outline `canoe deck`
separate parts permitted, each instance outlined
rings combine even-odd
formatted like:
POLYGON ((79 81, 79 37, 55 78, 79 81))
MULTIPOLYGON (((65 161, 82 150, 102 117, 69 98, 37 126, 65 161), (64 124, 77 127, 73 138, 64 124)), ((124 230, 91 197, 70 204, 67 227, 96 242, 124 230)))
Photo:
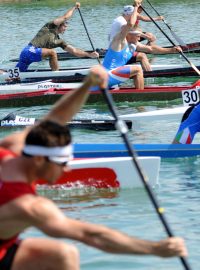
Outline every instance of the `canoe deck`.
MULTIPOLYGON (((144 90, 140 90, 129 87, 122 87, 119 89, 110 90, 110 92, 113 96, 113 99, 117 102, 123 102, 127 101, 131 102, 138 101, 151 101, 153 100, 158 101, 171 100, 181 98, 182 96, 181 92, 184 90, 200 89, 200 79, 197 82, 190 86, 147 86, 144 90)), ((0 94, 0 106, 3 107, 34 106, 35 105, 46 105, 53 104, 57 100, 63 95, 68 93, 74 89, 67 88, 63 89, 52 88, 45 90, 40 90, 25 92, 9 94, 0 94)), ((88 104, 96 103, 100 102, 104 102, 104 98, 100 91, 91 92, 88 100, 87 101, 88 104)))
MULTIPOLYGON (((70 166, 72 170, 63 174, 61 178, 57 181, 57 185, 62 185, 67 188, 82 188, 86 187, 101 188, 142 188, 143 186, 142 182, 135 167, 133 165, 131 157, 115 157, 113 158, 102 158, 86 159, 74 160, 70 162, 70 166)), ((153 186, 157 185, 159 183, 160 157, 139 157, 138 161, 144 172, 150 185, 153 186)), ((38 184, 43 185, 46 183, 43 181, 38 181, 38 184)))
MULTIPOLYGON (((85 76, 89 73, 90 67, 73 67, 71 68, 62 68, 58 71, 53 71, 49 69, 43 69, 29 70, 26 72, 22 72, 13 77, 13 70, 10 76, 10 71, 3 68, 1 69, 6 71, 0 75, 0 79, 3 83, 11 79, 17 82, 26 83, 31 83, 41 81, 49 80, 53 80, 57 83, 67 83, 82 82, 85 76)), ((195 70, 191 67, 180 65, 151 65, 153 71, 144 71, 144 78, 165 77, 190 76, 198 76, 195 70)), ((197 69, 200 69, 200 66, 197 66, 197 69)))

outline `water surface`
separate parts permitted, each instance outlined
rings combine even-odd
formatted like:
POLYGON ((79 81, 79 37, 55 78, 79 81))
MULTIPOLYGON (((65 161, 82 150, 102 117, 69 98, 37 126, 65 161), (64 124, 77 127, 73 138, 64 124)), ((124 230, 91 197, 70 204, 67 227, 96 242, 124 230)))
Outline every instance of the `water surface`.
MULTIPOLYGON (((81 190, 77 191, 69 190, 40 191, 42 195, 52 198, 61 209, 70 217, 108 225, 129 234, 148 239, 156 240, 167 237, 157 217, 148 197, 143 189, 110 191, 81 190)), ((166 210, 167 219, 175 235, 179 235, 185 238, 190 254, 189 260, 194 270, 199 268, 200 239, 199 229, 200 223, 200 209, 199 205, 200 197, 200 162, 198 157, 194 158, 161 160, 160 185, 154 191, 161 204, 166 210)), ((0 63, 2 67, 14 66, 7 60, 18 57, 20 51, 33 37, 42 25, 52 19, 63 14, 75 2, 69 1, 33 1, 22 3, 0 3, 1 24, 0 63)), ((75 243, 81 251, 81 268, 87 270, 95 270, 104 269, 108 270, 119 269, 162 270, 170 269, 175 270, 183 268, 178 259, 165 260, 153 257, 128 256, 110 255, 85 246, 79 243, 75 243)), ((166 19, 180 37, 186 42, 199 41, 199 1, 180 1, 168 0, 166 1, 153 1, 152 3, 166 19)), ((107 48, 107 36, 112 20, 121 13, 122 8, 126 1, 96 1, 82 1, 82 13, 92 40, 96 48, 107 48)), ((139 122, 130 133, 130 140, 135 143, 171 143, 179 122, 173 121, 152 122, 139 122)), ((64 38, 71 44, 83 49, 91 48, 78 13, 72 17, 68 31, 64 34, 64 38)), ((95 132, 77 130, 73 132, 74 142, 107 142, 122 142, 118 132, 95 132)), ((177 106, 181 101, 165 102, 151 102, 147 103, 137 102, 131 103, 127 102, 116 104, 120 114, 136 112, 142 109, 147 110, 159 109, 168 106, 177 106)), ((11 111, 24 116, 33 116, 39 118, 50 110, 51 106, 36 106, 28 108, 0 108, 1 117, 3 117, 11 111)), ((86 105, 76 117, 83 118, 105 118, 110 116, 106 104, 99 105, 86 105)), ((196 78, 150 79, 145 83, 186 84, 193 82, 196 78)), ((154 57, 154 64, 175 64, 177 63, 186 64, 180 56, 172 57, 154 57)), ((152 31, 157 36, 159 45, 169 45, 168 41, 155 27, 152 23, 141 24, 146 31, 152 31)), ((70 66, 90 64, 95 64, 96 60, 86 61, 77 60, 72 62, 62 62, 60 66, 70 66)), ((40 237, 44 235, 32 228, 23 233, 23 237, 40 237)), ((199 57, 190 55, 191 59, 195 64, 199 64, 199 57)), ((9 132, 1 130, 0 138, 9 132)), ((153 11, 149 9, 148 4, 144 4, 154 17, 153 11)), ((43 62, 40 66, 48 67, 47 63, 43 62)), ((199 144, 199 135, 195 140, 199 144)), ((161 24, 166 31, 166 27, 161 24)))

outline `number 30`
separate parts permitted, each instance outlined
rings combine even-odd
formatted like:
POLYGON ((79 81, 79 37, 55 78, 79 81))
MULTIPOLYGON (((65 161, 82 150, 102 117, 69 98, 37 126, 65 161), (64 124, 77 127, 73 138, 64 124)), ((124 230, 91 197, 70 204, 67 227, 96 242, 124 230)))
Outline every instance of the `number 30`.
POLYGON ((196 89, 197 90, 192 89, 194 90, 190 90, 186 91, 188 90, 182 92, 183 103, 186 105, 196 104, 199 100, 198 90, 196 89))

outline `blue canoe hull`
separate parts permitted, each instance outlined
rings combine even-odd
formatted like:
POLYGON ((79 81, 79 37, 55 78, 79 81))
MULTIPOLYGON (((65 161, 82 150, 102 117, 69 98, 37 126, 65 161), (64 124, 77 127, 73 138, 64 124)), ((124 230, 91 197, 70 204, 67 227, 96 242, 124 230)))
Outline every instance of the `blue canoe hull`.
MULTIPOLYGON (((136 144, 132 146, 136 151, 139 156, 159 156, 163 158, 169 158, 190 157, 200 155, 200 144, 183 145, 179 144, 175 145, 169 144, 136 144)), ((89 158, 110 157, 125 157, 129 156, 128 152, 124 144, 74 144, 74 154, 75 158, 89 158)))

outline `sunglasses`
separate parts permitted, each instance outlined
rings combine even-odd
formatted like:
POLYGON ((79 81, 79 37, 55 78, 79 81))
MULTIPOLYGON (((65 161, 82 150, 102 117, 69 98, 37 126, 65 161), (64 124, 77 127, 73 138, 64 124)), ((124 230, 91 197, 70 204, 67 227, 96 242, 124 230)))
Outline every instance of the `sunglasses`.
POLYGON ((67 166, 69 161, 67 161, 61 162, 52 160, 48 157, 45 157, 47 161, 55 164, 63 167, 67 166))

